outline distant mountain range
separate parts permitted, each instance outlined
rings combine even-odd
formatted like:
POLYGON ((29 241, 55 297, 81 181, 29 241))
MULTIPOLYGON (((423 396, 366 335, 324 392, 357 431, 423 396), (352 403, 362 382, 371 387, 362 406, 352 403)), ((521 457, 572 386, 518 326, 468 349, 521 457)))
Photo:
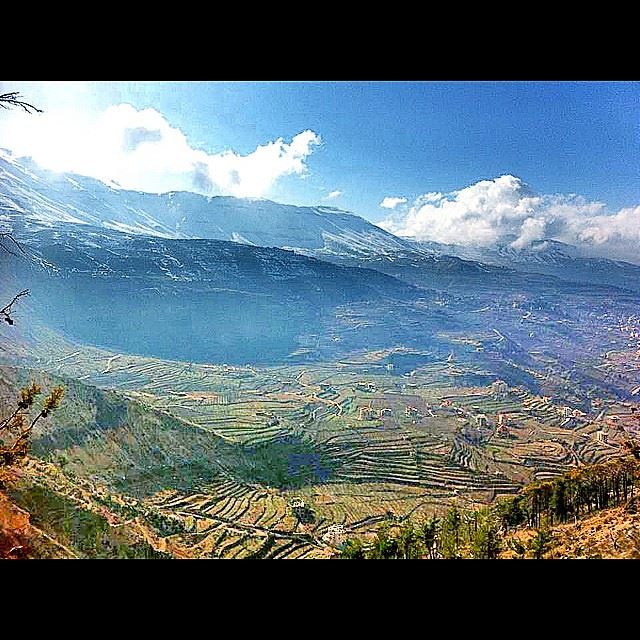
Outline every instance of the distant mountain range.
MULTIPOLYGON (((507 246, 484 249, 416 242, 395 236, 353 214, 325 207, 298 207, 266 201, 204 196, 190 193, 148 194, 115 189, 91 178, 43 171, 29 161, 0 152, 0 226, 12 231, 31 259, 0 254, 2 300, 19 289, 32 288, 30 315, 72 340, 127 352, 172 359, 219 362, 260 363, 339 357, 351 352, 400 344, 449 352, 441 332, 513 322, 496 306, 509 295, 513 304, 565 314, 564 303, 571 296, 605 296, 640 291, 640 267, 627 263, 583 257, 574 247, 550 241, 519 252, 507 246)), ((524 332, 518 353, 525 354, 535 332, 524 332)))
MULTIPOLYGON (((180 240, 124 233, 87 225, 65 223, 49 227, 21 228, 17 235, 30 260, 21 256, 3 257, 5 279, 1 288, 6 298, 10 292, 28 287, 37 303, 32 312, 48 325, 60 329, 64 335, 77 341, 172 359, 238 362, 268 362, 284 358, 309 340, 305 336, 325 334, 324 324, 333 322, 338 308, 374 300, 377 306, 409 303, 428 293, 376 270, 341 266, 282 249, 250 246, 233 242, 203 239, 180 240)), ((361 348, 368 341, 365 333, 356 342, 361 348)))
POLYGON ((0 210, 7 218, 41 226, 69 223, 88 225, 123 232, 178 239, 215 239, 266 247, 293 248, 331 253, 358 255, 412 248, 410 243, 393 235, 355 215, 329 207, 302 207, 280 204, 266 200, 225 197, 209 197, 187 192, 154 194, 114 189, 95 179, 71 174, 58 174, 43 170, 29 160, 17 160, 6 152, 0 152, 0 210))
POLYGON ((478 247, 436 243, 432 242, 412 242, 419 251, 430 252, 434 255, 444 258, 452 256, 489 265, 500 266, 522 272, 551 275, 570 281, 605 284, 640 292, 640 266, 622 261, 600 258, 590 257, 582 253, 577 247, 554 240, 534 241, 530 246, 519 249, 514 248, 508 243, 493 247, 478 247))
POLYGON ((154 194, 116 189, 94 179, 73 174, 59 174, 41 169, 29 159, 16 159, 9 152, 0 150, 0 220, 10 227, 34 229, 68 223, 91 227, 133 234, 175 239, 200 239, 223 240, 254 246, 283 248, 337 263, 380 270, 421 286, 443 285, 505 278, 506 270, 552 276, 569 281, 605 284, 640 292, 640 266, 618 261, 585 256, 575 247, 555 241, 537 242, 523 249, 515 249, 506 243, 502 246, 485 248, 414 241, 396 236, 354 214, 329 207, 300 207, 259 199, 241 199, 220 196, 211 197, 185 192, 154 194))

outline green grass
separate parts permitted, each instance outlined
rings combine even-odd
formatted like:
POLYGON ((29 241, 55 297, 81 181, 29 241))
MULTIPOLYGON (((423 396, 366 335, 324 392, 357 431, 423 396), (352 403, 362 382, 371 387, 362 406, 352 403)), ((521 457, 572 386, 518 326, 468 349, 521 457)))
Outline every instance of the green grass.
POLYGON ((30 513, 32 523, 46 533, 74 551, 79 557, 98 559, 163 559, 171 557, 156 551, 146 543, 142 541, 133 542, 120 530, 112 528, 104 517, 83 509, 63 496, 39 485, 23 483, 17 487, 13 486, 9 492, 10 497, 21 507, 30 513))

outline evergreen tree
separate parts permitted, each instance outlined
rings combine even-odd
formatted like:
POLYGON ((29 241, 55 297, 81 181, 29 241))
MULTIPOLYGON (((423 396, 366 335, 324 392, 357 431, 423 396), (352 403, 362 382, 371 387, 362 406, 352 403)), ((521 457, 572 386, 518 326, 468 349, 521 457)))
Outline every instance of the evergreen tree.
POLYGON ((544 555, 547 551, 552 538, 551 534, 546 526, 539 529, 534 537, 529 541, 528 548, 532 553, 535 559, 543 559, 544 555))
POLYGON ((358 539, 349 539, 345 544, 340 553, 340 558, 345 559, 366 559, 364 544, 358 539))
POLYGON ((430 558, 434 558, 436 553, 436 546, 438 531, 440 520, 433 515, 422 524, 422 538, 424 546, 428 553, 430 558))

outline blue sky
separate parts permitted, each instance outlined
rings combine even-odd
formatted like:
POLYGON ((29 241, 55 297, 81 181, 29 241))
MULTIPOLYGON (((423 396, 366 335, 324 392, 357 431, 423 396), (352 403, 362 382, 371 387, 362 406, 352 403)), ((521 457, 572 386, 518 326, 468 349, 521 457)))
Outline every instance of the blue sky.
POLYGON ((341 190, 342 194, 328 203, 354 211, 376 222, 389 213, 378 206, 385 196, 405 196, 411 203, 418 195, 432 191, 447 192, 505 174, 517 175, 539 193, 575 193, 604 202, 613 210, 640 203, 640 83, 433 82, 243 83, 123 83, 2 83, 3 90, 17 89, 44 109, 72 108, 82 112, 97 112, 115 104, 128 103, 139 109, 150 107, 160 112, 172 126, 182 130, 191 146, 214 154, 231 148, 239 154, 250 154, 258 146, 281 137, 288 141, 301 131, 312 130, 323 140, 306 159, 307 176, 286 175, 276 181, 266 195, 275 200, 300 204, 319 204, 330 191, 341 190))

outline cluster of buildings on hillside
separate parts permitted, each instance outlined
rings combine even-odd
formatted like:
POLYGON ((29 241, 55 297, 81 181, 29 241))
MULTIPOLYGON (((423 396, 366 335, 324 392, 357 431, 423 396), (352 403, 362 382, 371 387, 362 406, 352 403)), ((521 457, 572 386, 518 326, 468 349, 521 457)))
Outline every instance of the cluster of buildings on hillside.
MULTIPOLYGON (((358 420, 365 421, 394 416, 394 412, 392 408, 387 406, 376 408, 370 405, 358 407, 358 420)), ((424 413, 416 406, 407 404, 404 408, 404 417, 413 420, 415 424, 418 419, 425 417, 425 413, 427 417, 435 417, 430 404, 425 404, 424 409, 424 413)))
POLYGON ((507 413, 500 413, 496 414, 495 418, 491 418, 484 413, 478 413, 459 418, 465 422, 460 429, 461 434, 467 439, 475 443, 482 441, 493 432, 499 437, 509 437, 511 434, 509 427, 513 425, 513 420, 507 413))
POLYGON ((587 414, 581 410, 572 408, 568 406, 564 406, 558 409, 558 411, 562 419, 561 425, 560 426, 564 428, 571 428, 575 427, 578 423, 586 418, 587 414))
MULTIPOLYGON (((513 426, 513 419, 509 412, 499 412, 494 416, 487 415, 480 406, 474 406, 470 409, 455 406, 451 399, 445 397, 437 408, 437 414, 455 416, 462 424, 461 431, 469 435, 472 440, 483 439, 493 431, 498 437, 510 437, 509 427, 513 426)), ((560 419, 560 424, 563 428, 572 429, 590 420, 589 415, 580 409, 568 406, 554 406, 551 397, 535 397, 525 399, 523 409, 526 413, 543 418, 557 414, 560 419)), ((635 420, 634 424, 640 432, 640 408, 629 403, 628 413, 619 413, 604 419, 607 426, 593 435, 600 442, 608 442, 610 428, 622 428, 622 423, 628 424, 632 416, 635 420)), ((420 407, 410 404, 404 405, 404 418, 410 420, 415 424, 424 417, 436 417, 435 409, 427 403, 422 403, 420 407)), ((387 406, 375 408, 369 402, 369 406, 359 406, 358 411, 358 420, 365 421, 394 416, 394 410, 387 406)), ((512 392, 518 392, 517 388, 512 390, 504 380, 496 380, 489 386, 489 393, 493 399, 504 399, 512 392)), ((594 408, 602 410, 596 421, 602 420, 606 412, 603 400, 596 399, 590 404, 594 408)), ((376 386, 372 383, 358 382, 360 390, 374 391, 376 386)), ((640 385, 635 391, 640 395, 640 385)), ((521 392, 515 395, 522 398, 521 392)))
MULTIPOLYGON (((444 415, 456 416, 463 421, 469 421, 478 429, 491 428, 489 417, 483 413, 474 413, 454 405, 451 399, 444 398, 436 410, 444 415)), ((365 421, 394 416, 394 410, 390 407, 374 408, 371 404, 358 407, 358 420, 365 421)), ((409 419, 415 424, 424 417, 436 417, 435 409, 428 403, 423 403, 422 409, 409 403, 404 408, 404 418, 409 419)), ((505 414, 498 413, 493 421, 495 425, 497 436, 509 436, 508 427, 511 423, 511 419, 505 414)), ((490 387, 490 393, 493 398, 505 398, 509 393, 509 386, 502 380, 496 380, 490 387)), ((370 383, 358 382, 358 389, 371 391, 370 383)))
POLYGON ((390 407, 374 408, 371 406, 360 406, 358 410, 358 420, 365 421, 372 420, 376 418, 380 418, 389 417, 393 415, 393 411, 390 407))

